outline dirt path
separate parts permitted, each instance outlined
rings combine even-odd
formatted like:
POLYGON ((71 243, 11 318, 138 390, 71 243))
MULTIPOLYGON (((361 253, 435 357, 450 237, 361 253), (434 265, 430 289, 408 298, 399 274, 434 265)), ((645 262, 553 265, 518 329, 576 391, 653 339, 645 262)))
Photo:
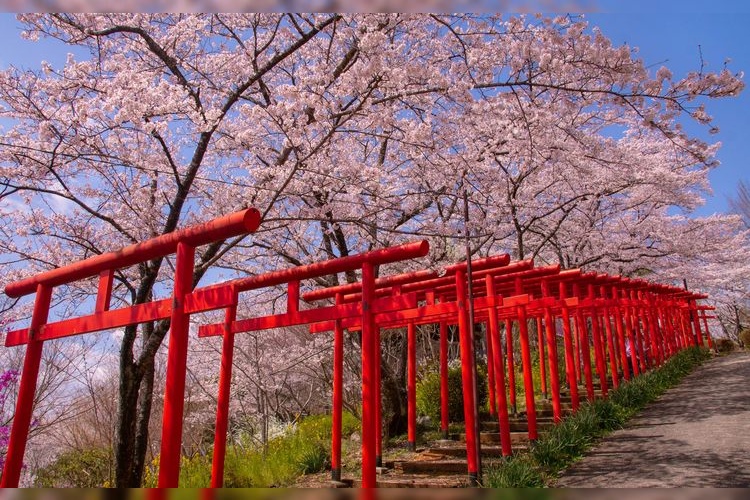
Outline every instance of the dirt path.
POLYGON ((710 360, 648 407, 625 428, 610 435, 561 476, 556 485, 562 487, 750 487, 750 353, 739 353, 710 360))

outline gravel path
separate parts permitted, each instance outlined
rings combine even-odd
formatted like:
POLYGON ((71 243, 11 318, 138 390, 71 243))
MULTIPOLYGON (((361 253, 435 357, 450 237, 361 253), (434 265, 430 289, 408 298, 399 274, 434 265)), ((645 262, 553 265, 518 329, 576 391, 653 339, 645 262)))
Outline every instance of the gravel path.
POLYGON ((750 353, 737 353, 712 359, 685 378, 680 385, 670 390, 646 408, 623 429, 611 434, 563 474, 556 483, 557 487, 623 487, 632 488, 655 487, 723 487, 750 488, 750 353))

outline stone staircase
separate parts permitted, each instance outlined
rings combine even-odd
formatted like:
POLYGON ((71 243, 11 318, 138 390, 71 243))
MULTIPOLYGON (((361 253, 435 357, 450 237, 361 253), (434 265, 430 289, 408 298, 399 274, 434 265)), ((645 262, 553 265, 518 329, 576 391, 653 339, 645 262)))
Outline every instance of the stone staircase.
MULTIPOLYGON (((384 467, 378 470, 377 487, 394 488, 426 488, 431 487, 454 488, 470 486, 467 474, 467 467, 465 437, 464 433, 451 433, 450 438, 431 442, 427 446, 417 449, 417 453, 408 459, 385 460, 384 467)), ((481 442, 482 464, 486 465, 503 460, 498 420, 485 415, 481 422, 480 438, 481 442)), ((519 414, 510 418, 512 448, 514 453, 526 451, 529 445, 527 423, 524 415, 519 414)), ((551 417, 538 419, 538 428, 540 433, 553 425, 551 417)), ((359 480, 333 485, 340 487, 360 487, 359 480)))
MULTIPOLYGON (((383 467, 378 469, 377 487, 393 488, 470 487, 467 469, 465 433, 454 433, 449 434, 449 439, 443 439, 432 442, 420 448, 407 459, 386 460, 383 467)), ((482 415, 480 419, 480 443, 483 467, 503 461, 499 424, 497 417, 482 415)), ((528 436, 528 424, 525 411, 509 416, 511 444, 513 455, 526 452, 531 445, 528 436)), ((554 425, 553 416, 553 407, 551 399, 541 399, 536 402, 537 429, 540 437, 554 425)), ((572 413, 572 404, 569 389, 561 389, 561 408, 563 418, 572 413)), ((359 480, 344 480, 331 486, 335 487, 360 487, 359 480)), ((582 405, 587 399, 585 386, 578 386, 579 401, 582 405)), ((600 399, 603 393, 595 382, 595 398, 600 399)))
MULTIPOLYGON (((467 471, 465 433, 451 433, 449 438, 428 443, 425 447, 420 448, 408 459, 387 460, 384 467, 378 469, 377 487, 393 488, 470 487, 467 471)), ((483 468, 503 460, 499 425, 497 417, 483 415, 480 421, 480 444, 483 468)), ((525 411, 509 417, 512 454, 522 453, 529 449, 528 426, 525 411)), ((554 425, 552 400, 542 399, 536 403, 537 427, 540 437, 554 425)), ((568 391, 562 391, 561 396, 561 406, 563 417, 572 413, 571 399, 568 391)), ((360 487, 359 480, 345 481, 332 486, 339 487, 360 487)), ((585 387, 579 387, 579 396, 581 403, 586 401, 585 387)), ((601 399, 601 391, 597 388, 594 395, 601 399)))

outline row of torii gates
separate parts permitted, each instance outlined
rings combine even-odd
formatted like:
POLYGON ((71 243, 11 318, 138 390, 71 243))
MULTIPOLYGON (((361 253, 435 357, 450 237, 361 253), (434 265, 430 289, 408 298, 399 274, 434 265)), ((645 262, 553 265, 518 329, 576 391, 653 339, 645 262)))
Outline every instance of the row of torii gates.
POLYGON ((712 308, 696 304, 708 296, 642 280, 562 269, 558 266, 535 267, 532 260, 511 262, 507 254, 447 266, 442 271, 426 270, 376 278, 379 265, 425 256, 430 248, 426 240, 192 289, 195 247, 256 231, 261 217, 255 209, 249 209, 40 274, 8 285, 4 293, 13 298, 36 293, 30 327, 7 333, 5 346, 27 345, 16 408, 0 487, 18 487, 32 412, 43 343, 49 340, 170 318, 158 487, 178 487, 190 316, 200 312, 225 309, 224 323, 200 326, 199 337, 223 336, 213 456, 211 487, 221 487, 223 479, 235 334, 308 324, 311 332, 334 331, 332 479, 340 479, 344 331, 361 334, 362 386, 362 487, 376 487, 376 469, 382 458, 380 390, 380 335, 383 330, 407 328, 408 441, 413 448, 416 442, 416 326, 437 323, 440 331, 441 429, 448 433, 448 326, 458 326, 466 430, 467 472, 472 482, 478 480, 480 459, 476 388, 474 325, 485 322, 490 409, 500 422, 502 455, 511 455, 508 405, 515 409, 513 345, 514 327, 520 342, 529 439, 538 439, 528 322, 536 321, 543 393, 550 391, 555 422, 563 418, 560 401, 561 379, 569 388, 574 412, 579 405, 578 382, 584 383, 588 400, 594 399, 594 372, 606 398, 609 377, 614 387, 632 376, 661 364, 680 349, 703 344, 704 335, 711 346, 706 311, 712 308), (114 275, 117 270, 176 253, 173 297, 111 310, 110 305, 114 275), (55 287, 98 276, 99 286, 93 314, 48 323, 52 292, 55 287), (237 309, 244 291, 287 285, 287 312, 238 320, 237 309), (301 293, 301 281, 360 269, 360 282, 301 293), (558 373, 558 324, 562 330, 565 376, 558 373), (501 328, 505 333, 505 353, 501 340, 501 328))

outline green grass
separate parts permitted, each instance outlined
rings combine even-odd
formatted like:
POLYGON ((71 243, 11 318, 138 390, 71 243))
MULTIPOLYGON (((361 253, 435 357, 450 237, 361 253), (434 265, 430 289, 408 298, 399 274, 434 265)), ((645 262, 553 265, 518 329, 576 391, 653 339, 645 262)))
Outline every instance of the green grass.
MULTIPOLYGON (((227 460, 225 470, 225 487, 266 487, 287 486, 301 475, 325 470, 330 464, 331 417, 323 415, 309 417, 301 422, 295 431, 290 434, 271 441, 265 454, 261 451, 254 451, 247 453, 236 451, 227 454, 227 460)), ((359 428, 359 422, 351 414, 345 413, 342 424, 342 434, 347 437, 359 428)))
POLYGON ((544 486, 542 476, 536 472, 536 467, 531 457, 526 454, 514 456, 508 459, 500 466, 489 468, 485 473, 485 486, 493 488, 536 488, 544 486))
POLYGON ((690 348, 677 354, 660 368, 644 374, 609 392, 609 398, 581 405, 577 413, 567 418, 544 435, 529 452, 513 457, 498 466, 487 468, 484 485, 492 488, 523 488, 550 485, 560 472, 582 456, 599 438, 621 427, 647 404, 675 385, 707 358, 709 354, 706 349, 690 348))
POLYGON ((230 487, 261 487, 284 486, 289 484, 302 474, 323 470, 330 461, 330 455, 326 446, 320 441, 313 439, 309 439, 297 432, 290 436, 272 440, 265 455, 262 451, 244 453, 236 449, 226 455, 225 486, 230 487))
MULTIPOLYGON (((244 449, 238 446, 228 446, 225 459, 224 487, 277 487, 290 485, 299 477, 304 474, 322 471, 330 466, 331 420, 330 415, 316 415, 304 419, 292 432, 269 441, 266 451, 259 449, 244 449)), ((211 455, 206 456, 182 457, 179 481, 180 488, 201 488, 209 486, 211 470, 211 455)), ((342 436, 349 436, 360 428, 360 423, 353 415, 344 412, 342 422, 342 436)), ((153 487, 156 483, 158 460, 148 469, 144 482, 144 487, 153 487)))

